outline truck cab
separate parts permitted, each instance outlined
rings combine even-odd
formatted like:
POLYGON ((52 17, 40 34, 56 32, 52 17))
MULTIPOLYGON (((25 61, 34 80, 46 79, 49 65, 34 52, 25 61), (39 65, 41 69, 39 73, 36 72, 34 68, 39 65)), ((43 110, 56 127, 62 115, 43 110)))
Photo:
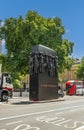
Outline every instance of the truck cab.
POLYGON ((1 73, 0 76, 0 97, 1 101, 5 101, 6 99, 7 94, 9 97, 12 97, 13 89, 13 87, 11 75, 10 75, 7 73, 1 73))

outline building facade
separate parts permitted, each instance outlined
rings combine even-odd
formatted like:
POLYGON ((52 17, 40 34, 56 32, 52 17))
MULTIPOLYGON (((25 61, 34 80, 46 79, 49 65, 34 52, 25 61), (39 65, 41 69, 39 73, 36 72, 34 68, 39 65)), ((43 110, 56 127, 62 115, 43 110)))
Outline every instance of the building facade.
POLYGON ((61 80, 61 84, 65 90, 65 83, 69 80, 78 80, 76 74, 77 65, 81 63, 80 62, 77 58, 77 61, 72 67, 70 70, 65 69, 64 71, 60 76, 61 80))

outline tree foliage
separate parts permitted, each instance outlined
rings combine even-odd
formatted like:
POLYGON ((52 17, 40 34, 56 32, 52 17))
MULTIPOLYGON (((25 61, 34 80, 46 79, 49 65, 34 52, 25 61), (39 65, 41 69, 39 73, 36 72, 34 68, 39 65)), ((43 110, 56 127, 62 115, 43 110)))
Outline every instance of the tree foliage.
POLYGON ((82 78, 84 79, 84 58, 83 56, 80 63, 77 67, 76 74, 79 79, 83 79, 82 78))
POLYGON ((73 51, 73 47, 74 43, 62 38, 62 37, 65 33, 65 31, 64 27, 60 18, 56 17, 52 19, 53 18, 45 18, 39 15, 37 12, 33 11, 29 11, 24 19, 23 19, 21 15, 19 18, 9 18, 5 20, 5 23, 3 28, 2 26, 1 32, 2 36, 5 40, 7 52, 7 62, 9 62, 9 69, 11 65, 11 72, 18 72, 22 74, 28 73, 28 59, 30 51, 33 45, 41 44, 51 48, 55 50, 57 52, 59 68, 59 72, 61 72, 66 68, 70 69, 69 68, 71 67, 72 61, 69 57, 73 51), (12 58, 11 56, 12 54, 12 58))

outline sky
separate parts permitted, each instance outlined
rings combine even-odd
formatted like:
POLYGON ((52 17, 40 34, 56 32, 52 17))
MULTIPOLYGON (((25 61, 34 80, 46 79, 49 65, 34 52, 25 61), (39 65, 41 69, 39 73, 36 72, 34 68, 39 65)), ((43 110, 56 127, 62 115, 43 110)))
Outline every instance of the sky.
MULTIPOLYGON (((64 27, 66 31, 65 35, 63 37, 64 39, 68 39, 69 41, 74 42, 73 53, 71 56, 75 58, 81 59, 84 55, 84 13, 84 0, 0 0, 0 20, 4 21, 6 19, 11 17, 15 18, 19 18, 17 17, 22 16, 24 18, 29 10, 36 11, 42 16, 46 18, 51 17, 49 18, 57 17, 61 18, 62 22, 62 24, 64 27)), ((4 49, 3 50, 4 52, 4 49)))

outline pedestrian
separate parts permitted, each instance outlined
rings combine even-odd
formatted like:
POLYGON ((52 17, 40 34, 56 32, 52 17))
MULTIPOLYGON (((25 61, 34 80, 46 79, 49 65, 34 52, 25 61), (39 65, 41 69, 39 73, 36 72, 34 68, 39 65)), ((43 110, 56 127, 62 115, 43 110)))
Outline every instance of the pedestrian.
POLYGON ((61 86, 58 86, 58 95, 59 97, 63 97, 64 95, 63 91, 61 86))
POLYGON ((8 95, 6 95, 6 103, 8 103, 8 99, 9 99, 8 95))
POLYGON ((23 84, 24 92, 26 89, 26 83, 23 84))

